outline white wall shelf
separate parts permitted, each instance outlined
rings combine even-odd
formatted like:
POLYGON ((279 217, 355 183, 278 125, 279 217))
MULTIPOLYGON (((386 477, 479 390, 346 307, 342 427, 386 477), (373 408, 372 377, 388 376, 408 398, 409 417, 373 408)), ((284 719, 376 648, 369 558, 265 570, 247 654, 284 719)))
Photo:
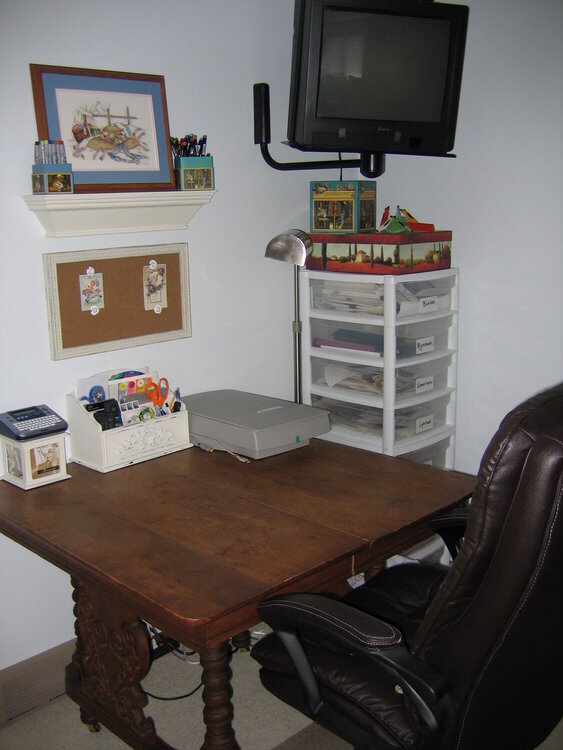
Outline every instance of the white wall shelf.
POLYGON ((47 237, 56 237, 181 229, 185 229, 200 207, 209 203, 216 191, 163 191, 159 192, 96 193, 85 193, 62 195, 28 195, 23 197, 28 209, 34 213, 44 228, 47 237))

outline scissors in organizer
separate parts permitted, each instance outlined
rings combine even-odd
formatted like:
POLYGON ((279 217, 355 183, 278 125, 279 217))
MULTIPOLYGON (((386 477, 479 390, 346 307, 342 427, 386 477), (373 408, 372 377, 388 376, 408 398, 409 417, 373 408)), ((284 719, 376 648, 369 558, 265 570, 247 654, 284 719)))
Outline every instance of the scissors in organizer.
POLYGON ((155 407, 159 408, 161 413, 163 413, 162 407, 165 402, 169 392, 169 383, 165 377, 159 379, 158 383, 151 382, 146 388, 146 393, 153 403, 155 407))

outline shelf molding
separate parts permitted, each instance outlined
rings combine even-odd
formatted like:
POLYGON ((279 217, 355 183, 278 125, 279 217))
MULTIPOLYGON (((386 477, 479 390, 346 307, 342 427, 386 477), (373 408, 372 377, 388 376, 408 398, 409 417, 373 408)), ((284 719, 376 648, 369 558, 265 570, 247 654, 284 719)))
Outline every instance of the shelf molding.
POLYGON ((199 209, 210 202, 216 191, 164 191, 160 192, 96 193, 38 195, 25 195, 23 199, 28 209, 33 212, 43 227, 47 237, 57 237, 185 229, 199 209))

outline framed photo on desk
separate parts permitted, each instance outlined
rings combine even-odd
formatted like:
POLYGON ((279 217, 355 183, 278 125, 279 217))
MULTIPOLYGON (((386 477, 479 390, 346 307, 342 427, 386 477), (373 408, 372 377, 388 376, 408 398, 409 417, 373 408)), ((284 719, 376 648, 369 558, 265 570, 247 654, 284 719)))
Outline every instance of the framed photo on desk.
POLYGON ((63 141, 67 160, 72 165, 75 192, 98 192, 175 190, 164 77, 159 75, 30 64, 30 69, 38 135, 39 140, 63 141))

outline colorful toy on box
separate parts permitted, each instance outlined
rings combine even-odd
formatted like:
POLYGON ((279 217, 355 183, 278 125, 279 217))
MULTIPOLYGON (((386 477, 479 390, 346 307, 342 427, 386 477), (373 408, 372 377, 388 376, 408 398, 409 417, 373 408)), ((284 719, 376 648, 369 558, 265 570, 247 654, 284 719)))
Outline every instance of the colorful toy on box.
POLYGON ((313 245, 306 259, 306 269, 317 270, 365 274, 398 275, 447 269, 451 267, 452 232, 448 230, 436 230, 433 224, 418 221, 405 209, 398 206, 396 213, 391 215, 388 206, 384 211, 379 231, 371 233, 352 233, 338 234, 330 232, 312 234, 313 245))
POLYGON ((383 213, 378 232, 398 233, 411 232, 435 232, 434 224, 420 222, 405 209, 397 206, 395 215, 390 214, 390 207, 387 205, 383 213))

